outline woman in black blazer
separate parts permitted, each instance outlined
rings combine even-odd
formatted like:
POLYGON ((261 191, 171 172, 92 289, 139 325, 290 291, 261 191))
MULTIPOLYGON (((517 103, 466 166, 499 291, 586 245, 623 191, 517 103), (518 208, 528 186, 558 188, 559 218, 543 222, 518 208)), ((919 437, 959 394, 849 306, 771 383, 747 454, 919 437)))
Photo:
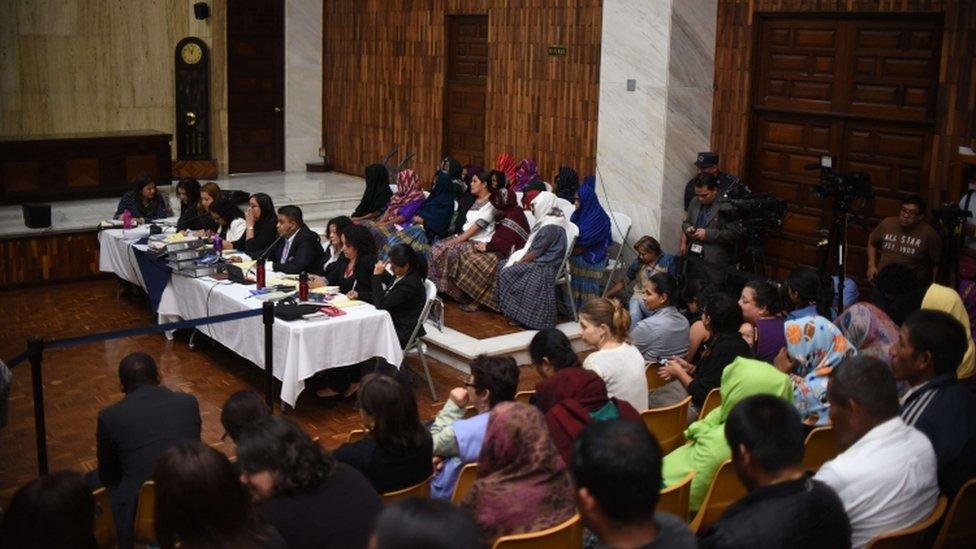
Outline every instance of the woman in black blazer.
POLYGON ((353 224, 345 227, 341 232, 342 252, 345 259, 340 268, 330 269, 326 279, 328 285, 339 286, 339 290, 351 299, 358 299, 372 303, 372 283, 373 269, 377 259, 377 254, 375 242, 370 231, 363 226, 353 224))
MULTIPOLYGON (((401 348, 405 347, 426 303, 426 290, 423 284, 427 274, 427 266, 424 258, 408 245, 400 244, 390 249, 389 262, 394 274, 386 272, 386 264, 379 260, 374 266, 371 289, 373 305, 378 309, 385 310, 391 315, 401 348)), ((418 335, 424 335, 423 328, 421 329, 418 335)))
POLYGON ((364 426, 369 431, 364 438, 356 442, 343 444, 332 453, 337 461, 352 466, 361 472, 380 494, 399 490, 418 484, 432 475, 433 444, 431 435, 420 421, 416 400, 411 389, 388 375, 370 374, 363 378, 358 397, 358 402, 364 426))

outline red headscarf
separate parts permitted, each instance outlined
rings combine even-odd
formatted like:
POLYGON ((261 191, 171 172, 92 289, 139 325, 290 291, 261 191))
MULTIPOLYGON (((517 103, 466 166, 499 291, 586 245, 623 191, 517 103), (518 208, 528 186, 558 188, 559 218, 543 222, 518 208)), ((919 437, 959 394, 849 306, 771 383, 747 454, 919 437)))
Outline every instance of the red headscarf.
POLYGON ((502 153, 496 157, 496 170, 505 173, 506 179, 509 185, 513 184, 515 182, 516 168, 516 162, 514 157, 508 153, 502 153))
POLYGON ((400 170, 397 176, 397 190, 390 199, 386 210, 380 220, 380 222, 391 222, 396 218, 398 209, 414 201, 424 199, 423 191, 420 185, 419 177, 412 169, 400 170))

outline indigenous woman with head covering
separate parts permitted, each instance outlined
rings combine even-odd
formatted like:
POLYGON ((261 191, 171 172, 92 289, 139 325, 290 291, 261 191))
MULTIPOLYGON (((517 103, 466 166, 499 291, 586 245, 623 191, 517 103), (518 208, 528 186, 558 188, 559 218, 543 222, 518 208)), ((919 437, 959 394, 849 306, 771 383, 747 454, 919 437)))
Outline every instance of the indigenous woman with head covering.
POLYGON ((353 221, 373 220, 380 217, 386 209, 392 193, 389 187, 389 178, 387 168, 382 164, 373 164, 366 167, 365 174, 365 181, 366 187, 360 202, 351 217, 353 221))
POLYGON ((565 256, 568 244, 567 233, 569 222, 555 205, 556 197, 553 193, 541 192, 530 202, 535 221, 525 246, 510 256, 505 267, 500 270, 498 276, 498 296, 500 309, 512 322, 533 329, 555 327, 557 315, 555 288, 555 280, 559 267, 565 256))
POLYGON ((898 341, 899 333, 897 325, 880 309, 874 305, 867 302, 859 302, 850 306, 833 322, 845 337, 857 350, 859 355, 865 355, 877 358, 887 364, 891 362, 890 349, 898 341))
POLYGON ((962 324, 966 331, 968 346, 962 361, 957 369, 957 378, 962 379, 967 378, 975 374, 974 365, 975 360, 974 355, 974 344, 968 314, 959 294, 951 288, 937 284, 932 284, 925 293, 920 308, 942 311, 952 316, 962 324))
POLYGON ((856 355, 857 351, 834 324, 822 316, 809 316, 794 320, 787 320, 784 327, 787 346, 781 350, 774 361, 774 366, 781 371, 790 375, 793 386, 793 401, 806 425, 811 426, 826 425, 829 421, 829 404, 827 396, 827 385, 833 369, 846 357, 856 355))
POLYGON ((510 184, 514 183, 516 175, 516 162, 514 157, 508 153, 503 153, 497 156, 495 170, 504 173, 506 179, 510 184))
MULTIPOLYGON (((575 202, 579 186, 579 178, 577 172, 570 167, 564 166, 560 166, 556 178, 556 185, 555 194, 559 197, 571 202, 575 202)), ((595 176, 588 176, 584 181, 584 185, 588 182, 590 186, 595 188, 595 176)))
POLYGON ((153 177, 148 174, 143 173, 132 182, 133 189, 125 193, 121 198, 114 216, 115 219, 120 219, 125 211, 129 211, 133 219, 138 219, 149 221, 172 216, 173 212, 164 196, 157 191, 157 184, 153 177))
POLYGON ((541 180, 535 160, 527 159, 520 160, 516 167, 515 182, 513 189, 515 192, 524 191, 526 186, 533 181, 541 180))
MULTIPOLYGON (((468 312, 477 311, 479 304, 496 311, 499 310, 496 279, 500 261, 507 259, 513 251, 520 249, 525 245, 530 229, 522 208, 517 204, 514 192, 504 188, 492 190, 490 202, 498 212, 495 217, 495 229, 490 241, 476 243, 472 251, 461 255, 458 264, 458 274, 454 281, 458 289, 463 293, 462 300, 468 302, 460 308, 468 312)), ((492 175, 499 175, 504 179, 504 174, 495 171, 492 175)))
POLYGON ((480 530, 483 543, 488 547, 500 536, 540 531, 555 526, 566 521, 576 513, 576 502, 572 480, 554 445, 541 412, 533 406, 517 402, 505 402, 493 407, 478 462, 478 477, 461 505, 471 511, 480 530))
MULTIPOLYGON (((414 218, 419 212, 423 204, 424 196, 420 183, 419 176, 412 170, 401 170, 397 175, 397 191, 391 196, 385 212, 374 221, 365 221, 361 223, 370 229, 377 243, 377 248, 383 248, 386 243, 403 228, 412 224, 414 218)), ((386 257, 386 252, 380 254, 382 259, 386 257)))
MULTIPOLYGON (((576 224, 580 232, 575 244, 569 264, 572 277, 571 285, 576 307, 580 307, 589 300, 600 297, 604 271, 607 265, 607 250, 612 242, 611 231, 611 220, 600 204, 594 188, 595 178, 591 176, 585 179, 583 185, 578 187, 578 195, 569 198, 576 201, 576 210, 572 213, 571 222, 576 224)), ((560 187, 564 179, 558 181, 560 187)))
POLYGON ((456 299, 460 299, 462 295, 454 282, 458 274, 458 265, 460 256, 472 249, 476 242, 489 242, 494 234, 494 223, 496 211, 490 200, 491 193, 488 185, 489 175, 486 171, 472 177, 471 188, 471 196, 476 200, 465 214, 462 233, 436 243, 431 249, 430 277, 435 283, 439 291, 447 294, 456 299))

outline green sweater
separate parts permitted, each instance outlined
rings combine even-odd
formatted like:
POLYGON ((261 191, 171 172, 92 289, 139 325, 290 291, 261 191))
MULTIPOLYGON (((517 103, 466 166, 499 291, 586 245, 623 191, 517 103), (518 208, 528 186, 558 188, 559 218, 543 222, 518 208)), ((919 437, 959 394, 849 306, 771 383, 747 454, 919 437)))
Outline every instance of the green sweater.
POLYGON ((766 362, 739 357, 724 369, 721 380, 720 390, 722 398, 722 404, 702 419, 691 424, 684 433, 689 442, 667 455, 663 461, 663 478, 665 485, 670 486, 678 482, 693 470, 697 472, 692 482, 690 492, 690 509, 693 513, 698 510, 714 476, 723 462, 731 458, 731 452, 724 435, 724 424, 732 408, 745 398, 758 394, 772 394, 792 403, 793 397, 792 384, 789 377, 766 362))

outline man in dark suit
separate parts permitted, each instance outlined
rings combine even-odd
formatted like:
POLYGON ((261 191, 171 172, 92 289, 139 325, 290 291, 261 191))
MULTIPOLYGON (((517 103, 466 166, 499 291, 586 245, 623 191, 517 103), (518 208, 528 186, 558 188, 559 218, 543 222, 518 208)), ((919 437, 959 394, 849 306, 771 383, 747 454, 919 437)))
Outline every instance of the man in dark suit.
POLYGON ((318 272, 323 261, 324 252, 319 235, 309 229, 303 222, 303 215, 301 209, 296 206, 288 205, 279 208, 277 212, 278 221, 277 230, 280 238, 270 251, 267 257, 273 261, 273 271, 291 274, 297 274, 303 272, 313 273, 318 272))
POLYGON ((123 358, 119 366, 119 376, 125 398, 99 412, 97 428, 98 481, 107 487, 119 535, 119 548, 126 548, 132 546, 132 529, 137 500, 141 486, 152 474, 155 460, 169 448, 181 442, 200 439, 201 421, 197 399, 189 394, 172 391, 159 385, 159 377, 155 361, 145 353, 133 353, 123 358))
POLYGON ((733 211, 731 205, 724 199, 719 198, 718 180, 714 174, 701 173, 693 179, 695 195, 688 208, 682 225, 681 254, 690 258, 688 276, 692 278, 706 278, 715 284, 721 284, 724 279, 723 269, 730 266, 734 260, 734 250, 742 235, 742 226, 727 216, 733 211))
MULTIPOLYGON (((741 181, 737 176, 724 172, 720 171, 718 166, 719 160, 719 154, 712 152, 700 152, 697 156, 695 164, 697 170, 697 174, 705 173, 709 173, 716 176, 720 198, 736 198, 743 194, 747 194, 749 190, 741 181)), ((684 196, 684 208, 687 209, 690 205, 691 201, 695 196, 695 180, 693 177, 686 185, 684 196)))

